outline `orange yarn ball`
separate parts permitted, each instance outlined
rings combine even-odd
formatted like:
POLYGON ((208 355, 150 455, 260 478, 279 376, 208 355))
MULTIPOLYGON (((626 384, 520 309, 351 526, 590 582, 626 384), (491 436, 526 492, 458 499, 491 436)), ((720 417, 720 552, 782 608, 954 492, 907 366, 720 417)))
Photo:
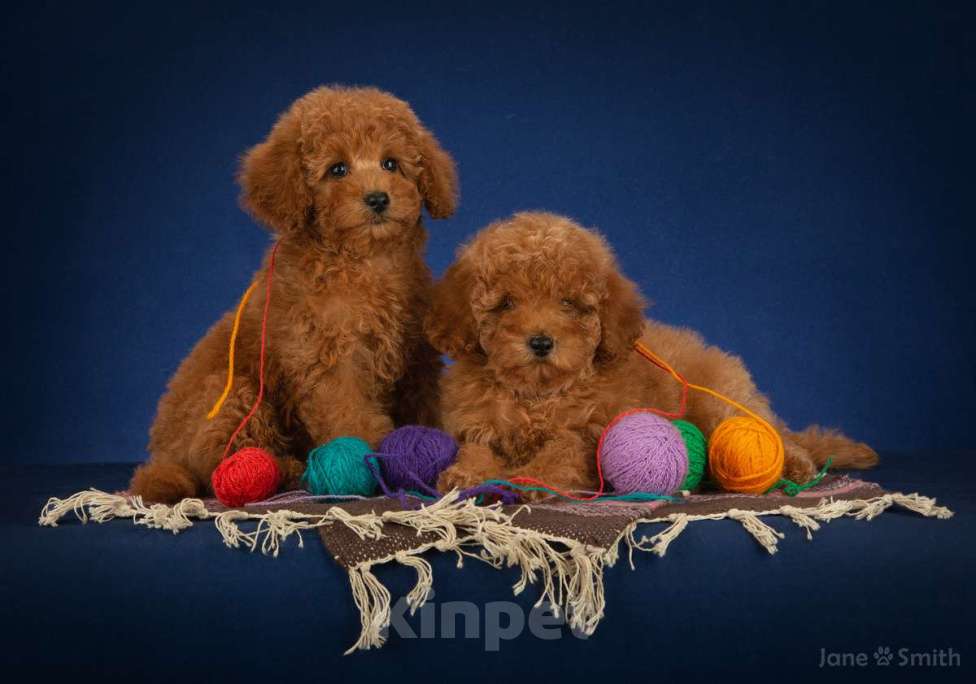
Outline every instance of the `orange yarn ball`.
POLYGON ((265 499, 276 492, 282 479, 280 470, 275 459, 268 451, 255 447, 245 447, 222 461, 213 472, 211 480, 214 493, 223 504, 230 507, 242 506, 248 503, 265 499))
POLYGON ((731 417, 719 424, 709 437, 709 466, 712 476, 725 490, 742 493, 762 494, 778 482, 782 476, 784 464, 784 450, 781 438, 772 428, 751 417, 731 417))

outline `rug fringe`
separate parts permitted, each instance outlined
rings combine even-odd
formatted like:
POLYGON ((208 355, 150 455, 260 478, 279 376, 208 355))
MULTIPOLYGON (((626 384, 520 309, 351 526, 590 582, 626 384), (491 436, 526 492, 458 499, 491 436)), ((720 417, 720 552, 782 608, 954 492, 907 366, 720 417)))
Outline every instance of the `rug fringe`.
POLYGON ((73 495, 65 499, 51 497, 43 508, 38 520, 39 525, 55 527, 64 516, 73 513, 83 523, 91 522, 102 523, 118 518, 130 518, 134 524, 177 533, 192 526, 194 520, 212 519, 225 544, 236 549, 242 545, 253 551, 259 548, 263 554, 277 556, 282 542, 294 534, 298 539, 298 546, 303 547, 301 531, 340 522, 362 539, 379 539, 382 535, 383 520, 377 514, 352 515, 342 508, 333 507, 324 514, 308 514, 282 509, 260 513, 237 509, 215 512, 209 511, 202 500, 191 498, 184 499, 172 506, 161 504, 145 505, 141 497, 108 493, 93 488, 73 495), (252 532, 244 532, 238 524, 245 521, 254 521, 258 524, 252 532))
POLYGON ((298 538, 298 547, 303 548, 302 531, 313 529, 339 522, 355 533, 362 539, 379 539, 382 535, 382 520, 376 514, 351 515, 343 509, 333 507, 324 514, 309 514, 282 509, 261 513, 252 513, 236 509, 232 509, 215 515, 215 525, 227 546, 238 549, 242 544, 252 552, 259 548, 263 554, 277 557, 282 543, 293 534, 298 538), (237 523, 244 521, 258 521, 254 531, 244 532, 237 523))
POLYGON ((804 530, 808 539, 825 523, 844 516, 869 521, 896 505, 927 517, 947 519, 954 513, 931 498, 916 494, 888 493, 867 500, 821 499, 815 507, 803 508, 789 504, 762 511, 731 510, 713 514, 691 515, 680 512, 657 518, 639 519, 628 525, 608 548, 590 546, 579 541, 519 526, 514 519, 529 507, 525 505, 508 514, 498 504, 478 507, 472 499, 461 500, 457 491, 418 509, 353 515, 335 506, 320 515, 280 509, 261 513, 238 509, 210 512, 201 499, 184 499, 175 505, 145 504, 139 496, 114 495, 93 488, 62 499, 51 497, 40 512, 38 525, 55 527, 63 517, 72 513, 82 522, 104 523, 117 518, 131 518, 134 524, 177 533, 192 526, 194 520, 212 520, 227 547, 244 548, 277 557, 285 540, 294 535, 302 547, 302 531, 339 523, 363 539, 382 539, 387 522, 415 529, 417 535, 432 534, 434 541, 355 565, 349 571, 350 587, 362 621, 359 638, 345 653, 382 646, 390 623, 391 595, 371 570, 374 566, 393 561, 415 569, 418 581, 405 598, 412 614, 428 600, 434 587, 431 564, 419 555, 431 549, 456 552, 460 568, 464 557, 476 558, 497 568, 518 567, 521 575, 512 588, 516 595, 537 582, 541 591, 536 606, 549 602, 557 617, 563 611, 572 630, 592 635, 605 612, 604 569, 618 561, 621 541, 627 544, 629 565, 633 568, 633 550, 647 551, 663 558, 669 547, 693 521, 729 519, 738 521, 769 554, 776 553, 778 541, 786 536, 761 519, 774 514, 787 517, 804 530), (665 529, 652 535, 636 537, 637 526, 649 523, 670 523, 665 529), (243 531, 240 522, 257 522, 253 531, 243 531))
POLYGON ((788 517, 799 526, 804 529, 808 540, 812 540, 812 532, 818 531, 821 527, 815 518, 810 516, 805 509, 792 506, 784 506, 779 509, 782 514, 788 517))
MULTIPOLYGON (((428 563, 417 555, 431 548, 457 552, 460 564, 464 556, 476 558, 497 568, 518 567, 522 574, 512 588, 516 595, 538 581, 541 595, 535 605, 550 602, 556 615, 565 613, 569 626, 587 635, 593 633, 604 614, 603 568, 614 559, 618 550, 587 546, 577 541, 517 526, 513 520, 520 512, 531 509, 525 506, 506 514, 499 505, 477 506, 473 500, 458 500, 459 492, 453 491, 440 500, 415 510, 389 511, 382 514, 383 521, 414 528, 418 534, 433 533, 438 540, 412 550, 369 562, 368 566, 393 560, 414 567, 418 574, 418 583, 406 597, 412 612, 422 605, 432 589, 432 573, 428 563)), ((388 626, 388 614, 374 607, 384 598, 377 586, 363 574, 369 568, 362 564, 350 572, 358 576, 352 582, 359 588, 362 604, 371 616, 386 615, 386 623, 367 618, 363 623, 363 631, 353 648, 371 647, 382 641, 382 630, 388 626)))
POLYGON ((433 572, 429 562, 418 556, 401 552, 396 555, 396 562, 407 567, 413 567, 417 574, 417 581, 413 589, 407 594, 406 600, 412 616, 417 610, 422 607, 433 593, 433 572))
POLYGON ((852 517, 859 520, 872 520, 895 504, 924 516, 946 520, 955 514, 946 507, 938 505, 936 499, 916 494, 889 493, 869 499, 821 499, 816 506, 805 508, 788 505, 761 511, 746 511, 735 509, 720 513, 696 515, 672 514, 666 517, 639 519, 630 524, 619 537, 618 542, 623 541, 629 546, 630 564, 633 569, 632 555, 634 550, 648 551, 660 556, 664 556, 670 544, 685 528, 690 521, 732 519, 737 520, 771 554, 776 553, 778 540, 786 537, 761 520, 762 517, 776 515, 788 517, 805 531, 808 540, 812 540, 812 532, 821 529, 821 522, 827 523, 841 517, 852 517), (640 524, 671 522, 670 526, 663 531, 650 537, 643 536, 638 541, 635 536, 636 529, 640 524))
POLYGON ((760 517, 753 512, 736 509, 732 509, 727 512, 728 517, 741 523, 745 530, 749 532, 766 551, 770 554, 776 554, 778 540, 784 538, 784 534, 779 532, 761 520, 760 517))
POLYGON ((649 550, 660 557, 665 555, 669 546, 686 528, 690 518, 685 514, 677 514, 668 517, 675 521, 663 531, 647 540, 648 542, 653 541, 653 545, 649 550))
POLYGON ((60 519, 69 513, 73 513, 84 524, 90 520, 97 523, 102 523, 118 518, 131 518, 135 524, 157 529, 171 530, 175 534, 193 525, 191 518, 204 519, 214 516, 206 508, 201 499, 184 499, 173 506, 159 504, 145 505, 140 497, 111 494, 93 488, 74 494, 66 499, 50 498, 43 508, 38 520, 39 525, 56 527, 60 519))
POLYGON ((349 570, 350 583, 354 602, 360 612, 361 628, 360 638, 343 654, 348 655, 358 650, 367 650, 374 647, 379 648, 385 643, 387 629, 390 621, 391 603, 391 595, 384 585, 376 578, 371 569, 377 562, 370 561, 355 566, 349 570))

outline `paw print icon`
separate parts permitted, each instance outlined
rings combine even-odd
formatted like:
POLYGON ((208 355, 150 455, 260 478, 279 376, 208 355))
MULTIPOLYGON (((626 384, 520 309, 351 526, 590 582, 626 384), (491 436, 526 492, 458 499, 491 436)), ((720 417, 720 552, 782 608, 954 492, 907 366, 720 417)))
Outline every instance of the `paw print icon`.
POLYGON ((889 647, 878 647, 873 656, 878 666, 888 666, 891 662, 893 658, 893 653, 889 647))

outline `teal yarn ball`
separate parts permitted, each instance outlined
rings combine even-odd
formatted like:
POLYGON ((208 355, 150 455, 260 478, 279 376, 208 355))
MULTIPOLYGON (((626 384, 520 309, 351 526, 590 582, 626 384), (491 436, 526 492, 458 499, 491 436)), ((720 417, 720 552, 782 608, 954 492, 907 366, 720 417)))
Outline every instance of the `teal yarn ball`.
POLYGON ((356 437, 339 437, 309 451, 306 468, 302 478, 311 493, 317 495, 357 495, 368 496, 373 494, 377 483, 364 458, 373 451, 364 440, 356 437))
POLYGON ((693 424, 685 420, 680 419, 672 421, 679 432, 685 444, 688 457, 688 468, 686 477, 679 490, 693 490, 698 487, 703 477, 707 461, 707 444, 703 433, 693 424))

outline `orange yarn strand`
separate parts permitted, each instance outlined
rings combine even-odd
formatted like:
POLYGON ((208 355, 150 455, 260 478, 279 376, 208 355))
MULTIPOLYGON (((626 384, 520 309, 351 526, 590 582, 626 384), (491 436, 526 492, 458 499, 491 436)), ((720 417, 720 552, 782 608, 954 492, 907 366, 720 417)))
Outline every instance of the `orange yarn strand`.
POLYGON ((757 421, 774 433, 781 442, 778 432, 764 419, 740 403, 718 392, 707 387, 688 382, 666 362, 649 349, 644 343, 638 340, 635 344, 636 351, 656 365, 667 371, 686 386, 714 397, 734 407, 757 421))
POLYGON ((268 336, 267 325, 268 321, 276 256, 280 242, 274 245, 270 257, 267 271, 265 300, 262 317, 261 330, 261 338, 259 364, 259 390, 256 399, 249 412, 235 430, 228 441, 222 458, 226 459, 234 442, 238 435, 257 411, 263 399, 265 388, 265 361, 268 336))
POLYGON ((672 368, 639 340, 635 345, 636 351, 690 387, 720 400, 750 417, 732 417, 723 421, 713 431, 709 441, 709 462, 714 477, 728 490, 752 494, 763 494, 778 482, 782 472, 785 450, 781 435, 770 423, 743 405, 710 388, 687 382, 672 368))
POLYGON ((235 349, 236 343, 243 311, 251 295, 258 284, 258 280, 251 284, 242 297, 236 311, 229 342, 228 365, 228 370, 226 383, 223 391, 208 414, 207 419, 212 420, 219 412, 223 404, 227 398, 233 386, 235 349))

